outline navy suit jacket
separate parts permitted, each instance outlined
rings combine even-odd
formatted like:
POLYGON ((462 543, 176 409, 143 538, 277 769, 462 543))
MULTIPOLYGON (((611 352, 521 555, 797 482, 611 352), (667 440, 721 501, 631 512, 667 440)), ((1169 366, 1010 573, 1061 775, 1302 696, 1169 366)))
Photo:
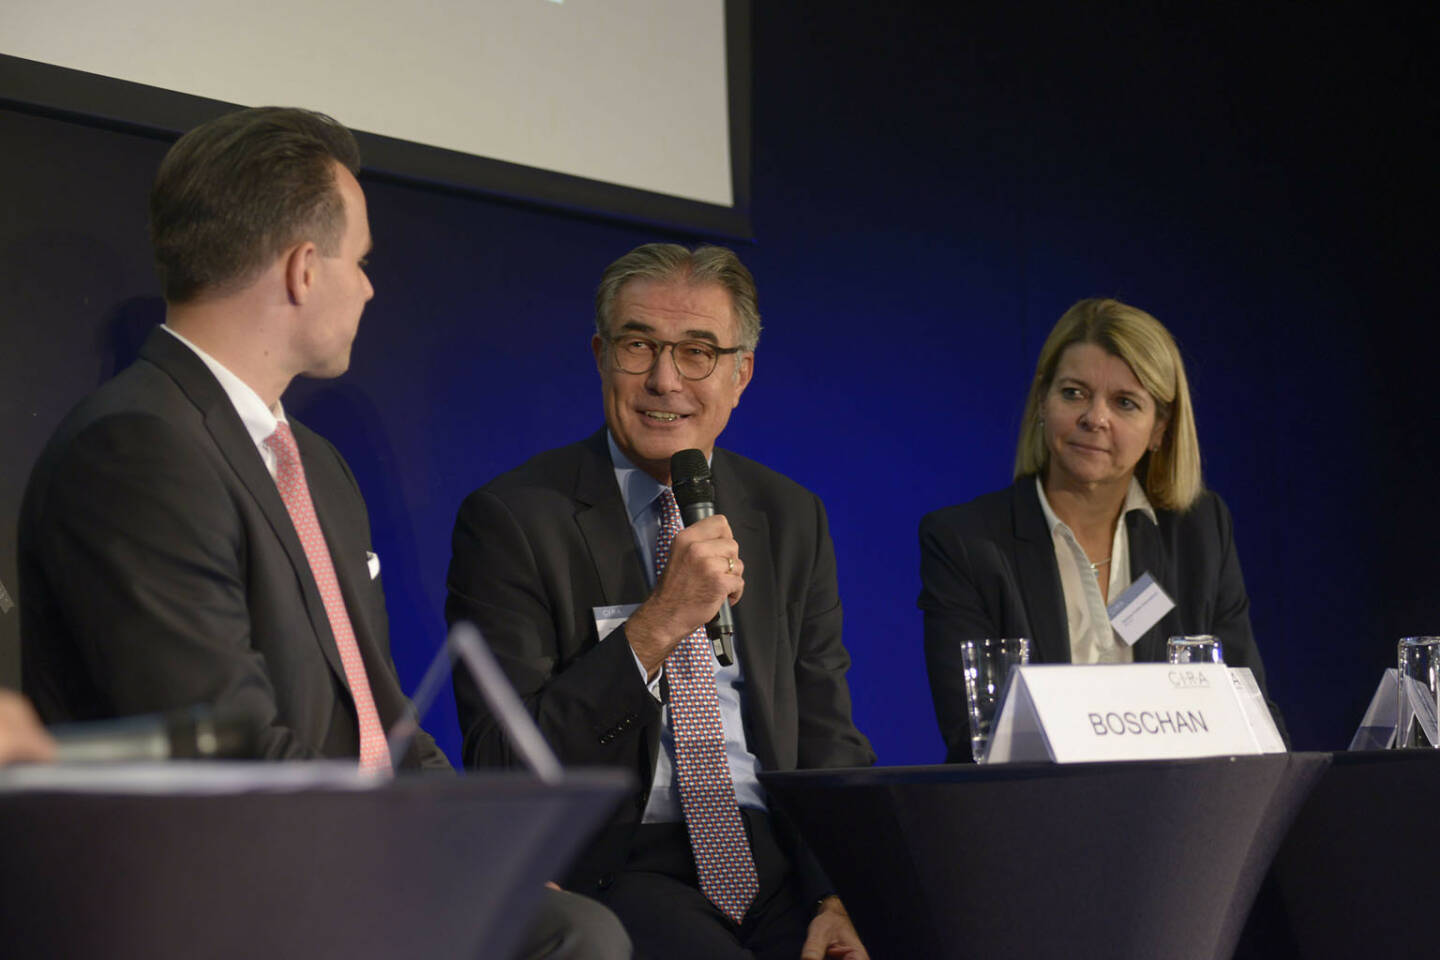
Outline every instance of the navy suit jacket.
MULTIPOLYGON (((924 516, 919 529, 922 589, 918 603, 924 614, 925 657, 937 716, 950 762, 970 759, 969 729, 960 642, 972 638, 1029 637, 1032 663, 1070 663, 1070 636, 1053 540, 1036 492, 1034 475, 1019 478, 1011 487, 924 516)), ((1219 497, 1207 491, 1184 513, 1156 509, 1156 523, 1139 510, 1126 513, 1132 582, 1148 571, 1177 605, 1134 644, 1135 662, 1165 662, 1167 638, 1174 635, 1211 634, 1221 638, 1227 665, 1250 667, 1263 692, 1266 678, 1249 620, 1249 603, 1235 547, 1230 513, 1219 497)), ((1272 702, 1270 708, 1284 737, 1280 715, 1272 702)))
MULTIPOLYGON (((566 765, 608 765, 634 770, 639 786, 568 878, 577 889, 588 890, 622 865, 646 802, 658 752, 660 709, 641 677, 622 626, 600 642, 593 613, 594 607, 644 602, 650 590, 602 430, 580 443, 545 452, 469 495, 458 512, 448 581, 447 620, 474 620, 558 756, 566 765)), ((816 496, 785 477, 736 454, 717 448, 712 461, 718 511, 728 519, 745 565, 746 590, 734 610, 737 650, 745 680, 742 708, 749 747, 766 770, 869 765, 875 761, 869 743, 852 724, 834 554, 823 506, 816 496)), ((455 684, 466 766, 509 765, 517 760, 467 673, 458 670, 455 684)))
MULTIPOLYGON (((157 328, 145 342, 137 362, 84 400, 61 424, 34 468, 24 499, 19 536, 23 687, 46 721, 63 722, 145 713, 205 703, 253 725, 259 755, 268 758, 356 757, 359 745, 357 716, 331 628, 306 557, 276 485, 227 395, 200 358, 170 334, 157 328)), ((292 419, 291 424, 379 714, 388 729, 407 707, 389 653, 388 623, 381 580, 369 574, 370 531, 366 509, 351 471, 332 445, 292 419)), ((407 752, 404 765, 450 769, 443 754, 423 732, 407 752)))

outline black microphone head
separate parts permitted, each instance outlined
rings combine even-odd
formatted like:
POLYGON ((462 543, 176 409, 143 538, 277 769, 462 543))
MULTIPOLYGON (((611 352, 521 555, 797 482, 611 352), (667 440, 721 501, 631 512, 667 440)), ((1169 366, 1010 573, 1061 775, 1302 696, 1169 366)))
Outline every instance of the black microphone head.
POLYGON ((678 451, 671 456, 670 463, 670 472, 673 485, 696 479, 711 479, 711 470, 704 454, 701 450, 692 448, 678 451))
POLYGON ((672 488, 677 504, 682 510, 691 505, 703 502, 714 503, 714 491, 711 470, 702 451, 695 449, 685 449, 672 454, 670 465, 672 488))

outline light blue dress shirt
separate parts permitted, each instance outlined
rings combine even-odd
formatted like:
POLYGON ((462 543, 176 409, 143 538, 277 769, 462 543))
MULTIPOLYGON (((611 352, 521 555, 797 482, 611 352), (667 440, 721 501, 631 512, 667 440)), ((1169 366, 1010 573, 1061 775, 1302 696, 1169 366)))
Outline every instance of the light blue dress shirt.
MULTIPOLYGON (((746 683, 737 649, 736 661, 726 668, 713 661, 727 760, 739 806, 766 810, 764 792, 758 780, 759 761, 747 748, 741 707, 746 683)), ((655 549, 660 527, 659 497, 664 487, 627 459, 607 432, 609 450, 616 477, 651 589, 655 587, 655 549)), ((668 706, 662 706, 661 715, 660 747, 652 786, 643 815, 643 822, 675 822, 683 819, 678 786, 675 780, 675 745, 668 706)), ((658 697, 658 679, 650 688, 658 697)))

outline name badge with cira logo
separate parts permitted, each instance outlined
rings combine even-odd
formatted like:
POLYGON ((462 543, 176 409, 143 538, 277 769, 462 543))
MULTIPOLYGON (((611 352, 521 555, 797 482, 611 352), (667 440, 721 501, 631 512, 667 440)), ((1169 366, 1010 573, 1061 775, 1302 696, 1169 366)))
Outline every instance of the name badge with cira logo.
POLYGON ((1108 605, 1107 612, 1113 628, 1126 644, 1132 646, 1167 613, 1175 607, 1175 603, 1147 571, 1108 605))
POLYGON ((1209 663, 1177 665, 1153 664, 1111 665, 1027 665, 1012 670, 984 762, 1029 761, 1080 762, 1179 758, 1257 754, 1263 752, 1227 666, 1209 663))
POLYGON ((595 622, 598 640, 603 641, 629 618, 639 607, 639 603, 592 607, 592 612, 595 622))

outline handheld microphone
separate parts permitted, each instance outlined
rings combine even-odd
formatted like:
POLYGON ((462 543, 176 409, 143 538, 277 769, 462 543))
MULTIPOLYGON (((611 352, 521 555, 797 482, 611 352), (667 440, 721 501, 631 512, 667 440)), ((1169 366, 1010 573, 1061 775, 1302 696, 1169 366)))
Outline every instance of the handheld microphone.
MULTIPOLYGON (((703 452, 697 449, 676 451, 670 462, 672 489, 684 523, 687 527, 716 513, 713 477, 703 452)), ((734 661, 733 633, 734 629, 733 615, 727 598, 722 603, 715 617, 705 625, 714 655, 721 666, 730 666, 734 661)))
POLYGON ((253 758, 256 752, 254 731, 250 724, 233 718, 220 718, 207 706, 196 706, 167 713, 124 717, 118 719, 64 724, 48 729, 56 742, 56 762, 64 764, 160 761, 175 759, 253 758))

